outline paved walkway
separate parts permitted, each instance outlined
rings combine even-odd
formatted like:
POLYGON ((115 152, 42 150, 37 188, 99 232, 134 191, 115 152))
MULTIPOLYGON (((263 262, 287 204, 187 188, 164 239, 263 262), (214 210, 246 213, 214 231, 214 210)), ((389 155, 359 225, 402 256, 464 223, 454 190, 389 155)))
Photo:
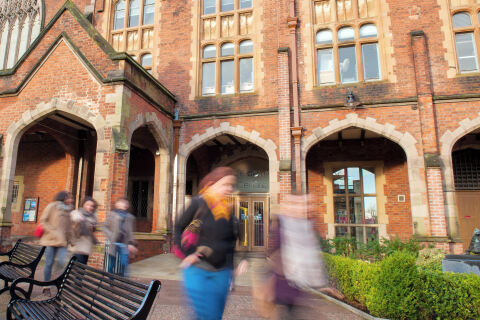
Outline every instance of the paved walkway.
MULTIPOLYGON (((178 269, 179 260, 171 254, 157 256, 132 264, 130 270, 131 277, 142 282, 147 282, 151 279, 158 279, 162 281, 162 288, 157 296, 156 301, 149 316, 149 320, 186 320, 191 318, 183 293, 181 275, 178 269)), ((224 320, 263 319, 255 313, 251 296, 250 280, 253 272, 261 268, 263 258, 249 258, 250 268, 248 273, 236 280, 235 290, 229 295, 224 320)), ((358 320, 362 318, 339 306, 320 297, 309 296, 305 301, 305 307, 301 308, 295 319, 321 319, 331 320, 335 319, 358 320)), ((5 319, 5 312, 9 299, 8 292, 0 295, 0 319, 5 319)), ((35 301, 47 298, 42 295, 39 287, 35 287, 32 297, 35 301)), ((41 280, 44 267, 40 266, 36 273, 36 278, 41 280)))

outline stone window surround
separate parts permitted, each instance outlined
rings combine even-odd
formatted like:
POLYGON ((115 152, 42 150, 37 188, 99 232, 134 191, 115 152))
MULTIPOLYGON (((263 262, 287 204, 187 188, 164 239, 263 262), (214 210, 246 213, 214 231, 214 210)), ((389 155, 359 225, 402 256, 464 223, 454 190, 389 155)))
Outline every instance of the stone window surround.
POLYGON ((326 212, 325 221, 328 225, 328 231, 327 238, 331 239, 335 238, 335 226, 343 226, 374 227, 378 228, 378 239, 389 238, 386 229, 388 222, 388 217, 385 211, 386 196, 384 194, 385 177, 384 174, 384 165, 383 161, 340 161, 336 161, 332 162, 323 162, 324 170, 324 186, 326 187, 327 193, 324 197, 324 202, 327 208, 326 212), (341 224, 335 223, 334 211, 333 178, 333 170, 340 167, 371 167, 375 168, 375 181, 377 205, 377 224, 341 224))
MULTIPOLYGON (((327 85, 317 86, 316 73, 317 64, 316 63, 316 56, 315 41, 316 33, 321 27, 315 25, 314 10, 314 0, 300 0, 300 5, 305 11, 311 13, 305 15, 299 30, 305 40, 303 44, 304 75, 300 75, 304 78, 305 90, 311 90, 324 87, 327 85)), ((380 23, 375 23, 377 27, 377 34, 384 35, 378 46, 383 81, 388 81, 392 83, 396 83, 397 79, 394 73, 394 68, 396 64, 396 59, 393 54, 394 50, 392 40, 391 21, 388 14, 389 10, 389 6, 386 0, 378 0, 379 11, 382 16, 377 18, 380 23)), ((368 19, 360 19, 363 21, 368 21, 368 19)), ((323 28, 327 28, 326 24, 323 28)))
POLYGON ((480 48, 480 23, 478 14, 480 11, 480 6, 474 6, 476 7, 463 8, 459 8, 451 11, 450 21, 452 29, 452 33, 453 49, 455 52, 455 62, 456 68, 458 73, 464 74, 474 72, 479 72, 479 56, 478 51, 480 48), (462 33, 473 33, 475 47, 476 51, 477 69, 470 71, 461 71, 459 66, 457 53, 456 46, 456 42, 455 35, 462 33), (459 13, 465 13, 469 15, 472 23, 473 24, 469 27, 454 28, 453 24, 453 16, 459 13))
POLYGON ((232 56, 225 57, 221 57, 220 52, 221 45, 225 43, 230 42, 235 45, 235 52, 234 59, 235 63, 234 90, 234 94, 243 94, 257 91, 257 86, 258 80, 256 71, 258 67, 256 62, 257 50, 256 31, 249 34, 241 35, 239 31, 240 25, 239 14, 251 12, 253 17, 253 29, 256 30, 256 14, 254 8, 261 7, 261 1, 257 0, 252 0, 252 8, 239 9, 239 0, 234 0, 235 10, 222 12, 220 8, 221 0, 216 0, 216 13, 203 15, 203 6, 204 0, 199 0, 196 10, 198 13, 198 20, 197 24, 198 34, 198 44, 196 51, 198 52, 197 77, 195 89, 195 96, 208 97, 218 95, 224 96, 230 94, 221 94, 221 80, 220 65, 219 60, 232 60, 232 56), (214 45, 217 51, 216 64, 216 93, 211 95, 202 95, 202 78, 203 62, 207 59, 203 59, 203 48, 208 45, 214 45), (246 92, 240 92, 239 87, 239 59, 245 57, 253 57, 253 74, 254 90, 246 92), (221 17, 233 15, 234 16, 235 36, 221 37, 221 17), (203 20, 216 18, 216 36, 212 39, 207 39, 203 40, 203 20), (241 55, 238 52, 239 43, 246 40, 251 40, 253 44, 253 51, 251 54, 241 55))
MULTIPOLYGON (((110 12, 111 14, 109 19, 110 23, 108 24, 109 32, 109 42, 113 45, 113 36, 116 34, 123 34, 123 44, 119 51, 124 51, 130 54, 134 60, 141 64, 142 62, 142 57, 148 54, 152 54, 152 65, 148 66, 142 66, 151 73, 155 64, 154 54, 153 53, 155 46, 155 39, 153 47, 148 49, 142 48, 144 30, 149 29, 154 29, 154 40, 155 36, 154 24, 145 25, 143 24, 144 4, 145 0, 139 0, 140 2, 139 22, 137 26, 132 27, 128 27, 129 3, 130 5, 131 0, 124 0, 125 2, 124 27, 120 29, 114 29, 113 25, 115 17, 115 10, 117 3, 121 0, 113 0, 112 3, 110 12), (137 31, 138 41, 140 49, 136 50, 127 50, 128 32, 137 31)), ((155 1, 155 16, 157 13, 157 4, 155 1)))
MULTIPOLYGON (((0 43, 3 42, 2 34, 8 39, 6 47, 4 48, 5 54, 3 61, 0 61, 0 70, 13 67, 14 65, 28 48, 38 35, 42 27, 44 18, 44 3, 40 0, 28 0, 24 1, 6 0, 0 0, 0 43), (11 39, 13 29, 18 22, 18 31, 15 48, 15 52, 13 56, 13 62, 7 62, 10 55, 11 39), (27 18, 29 19, 28 24, 28 28, 26 44, 22 53, 20 50, 23 30, 27 18), (38 30, 34 30, 35 23, 39 23, 38 30), (7 33, 4 33, 4 28, 8 28, 7 33), (38 34, 32 34, 34 31, 38 34)), ((0 44, 0 50, 3 49, 0 44)))
POLYGON ((316 51, 320 49, 332 49, 333 53, 333 68, 335 80, 334 82, 324 83, 320 83, 318 72, 315 72, 316 84, 318 86, 341 84, 347 84, 341 82, 340 76, 339 57, 339 48, 355 46, 356 56, 357 81, 352 83, 370 82, 383 80, 384 74, 383 69, 384 71, 383 61, 381 53, 381 43, 382 36, 378 31, 378 27, 379 19, 359 19, 351 23, 332 24, 315 26, 315 35, 322 30, 328 30, 332 32, 332 42, 328 44, 317 44, 315 41, 315 52, 314 56, 316 61, 315 66, 317 71, 318 64, 316 51), (377 46, 379 65, 379 70, 380 78, 378 79, 365 80, 364 78, 362 45, 367 44, 374 44, 375 42, 377 46), (353 28, 355 35, 354 40, 338 42, 338 31, 345 27, 349 27, 353 28), (377 29, 377 36, 375 37, 361 38, 359 33, 361 27, 372 23, 377 29))

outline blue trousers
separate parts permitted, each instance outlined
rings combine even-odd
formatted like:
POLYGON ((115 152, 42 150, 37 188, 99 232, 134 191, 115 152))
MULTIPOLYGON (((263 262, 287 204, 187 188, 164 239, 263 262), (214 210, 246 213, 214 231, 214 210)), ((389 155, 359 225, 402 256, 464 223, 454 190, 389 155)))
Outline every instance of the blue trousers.
POLYGON ((184 286, 187 296, 194 310, 196 320, 221 320, 223 315, 224 309, 232 278, 232 269, 226 269, 218 271, 208 271, 191 265, 189 268, 183 270, 184 286))
POLYGON ((109 263, 107 272, 115 274, 126 277, 128 274, 129 255, 128 246, 122 243, 115 243, 116 249, 116 255, 108 255, 109 263))
POLYGON ((53 265, 56 257, 57 257, 57 264, 58 268, 60 268, 64 267, 68 252, 67 247, 56 247, 48 246, 45 251, 45 255, 44 276, 44 281, 50 281, 52 270, 53 265))

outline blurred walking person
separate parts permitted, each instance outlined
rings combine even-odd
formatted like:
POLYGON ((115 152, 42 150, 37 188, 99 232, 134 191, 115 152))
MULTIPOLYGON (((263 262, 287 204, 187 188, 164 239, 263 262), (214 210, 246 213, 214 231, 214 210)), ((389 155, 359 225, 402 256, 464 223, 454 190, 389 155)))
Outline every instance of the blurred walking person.
MULTIPOLYGON (((201 320, 205 319, 212 320, 221 319, 222 317, 233 274, 235 245, 238 235, 238 222, 234 215, 232 208, 227 197, 233 192, 236 181, 236 173, 233 169, 226 167, 218 167, 204 177, 200 183, 200 194, 193 199, 190 205, 177 220, 174 229, 174 254, 183 259, 180 266, 183 270, 184 286, 188 298, 192 306, 196 319, 201 320)), ((237 269, 240 273, 246 270, 246 262, 242 261, 237 269)))
POLYGON ((298 315, 300 302, 304 296, 303 289, 312 288, 320 288, 328 284, 328 280, 320 254, 321 250, 312 225, 308 218, 308 214, 311 204, 311 199, 305 195, 286 195, 274 217, 269 234, 269 247, 268 257, 273 278, 273 300, 278 307, 274 319, 297 319, 298 315))
MULTIPOLYGON (((44 281, 50 281, 53 266, 56 258, 58 268, 62 268, 65 264, 68 252, 67 246, 71 239, 71 225, 70 212, 72 211, 73 197, 68 191, 61 191, 54 196, 54 201, 47 205, 47 206, 43 212, 39 222, 43 227, 44 232, 40 240, 40 245, 46 246, 45 254, 44 277, 44 281)), ((49 290, 43 290, 48 294, 49 290)))
POLYGON ((104 232, 109 242, 108 271, 110 273, 115 273, 121 276, 128 276, 128 267, 130 256, 134 256, 138 251, 136 247, 136 242, 133 233, 135 229, 135 216, 128 212, 130 204, 126 198, 121 198, 115 202, 113 211, 108 212, 106 218, 104 226, 104 232), (114 268, 117 264, 120 268, 114 268))
POLYGON ((78 262, 85 264, 87 264, 89 256, 92 252, 94 247, 98 242, 94 234, 98 221, 96 212, 97 208, 97 203, 92 197, 85 197, 82 201, 81 205, 78 209, 71 212, 71 219, 73 224, 72 251, 78 262))

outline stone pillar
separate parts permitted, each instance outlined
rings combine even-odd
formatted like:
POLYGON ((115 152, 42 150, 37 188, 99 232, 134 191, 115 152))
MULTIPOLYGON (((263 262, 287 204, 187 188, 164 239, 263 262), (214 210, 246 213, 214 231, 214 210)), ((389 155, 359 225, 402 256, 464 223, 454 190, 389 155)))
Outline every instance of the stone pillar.
POLYGON ((445 201, 443 189, 443 178, 441 170, 441 163, 439 154, 438 139, 435 109, 433 101, 433 97, 427 41, 423 31, 415 31, 411 33, 411 40, 416 84, 418 103, 418 111, 421 128, 422 150, 424 155, 425 171, 425 176, 427 187, 427 196, 429 216, 425 224, 426 235, 431 237, 433 241, 443 242, 438 245, 447 249, 448 234, 445 210, 445 201))

